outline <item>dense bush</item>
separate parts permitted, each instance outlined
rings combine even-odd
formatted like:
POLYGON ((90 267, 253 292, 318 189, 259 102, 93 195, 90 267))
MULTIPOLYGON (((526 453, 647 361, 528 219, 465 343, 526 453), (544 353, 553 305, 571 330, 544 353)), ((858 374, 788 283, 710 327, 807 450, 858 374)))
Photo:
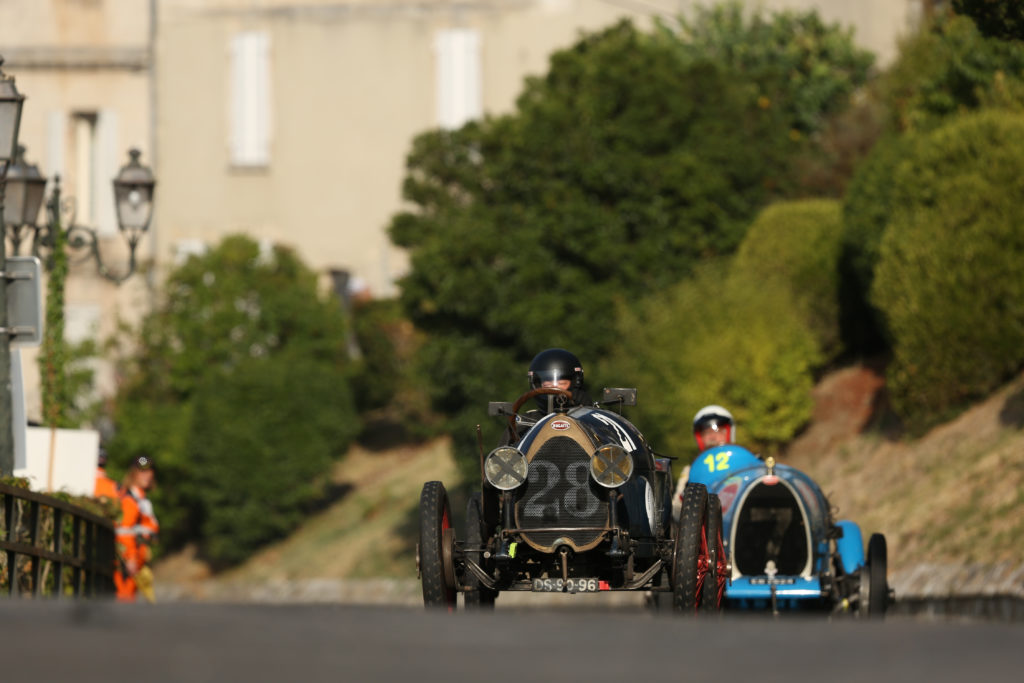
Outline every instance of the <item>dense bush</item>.
POLYGON ((428 378, 421 377, 415 361, 424 340, 424 334, 416 329, 403 311, 400 302, 394 298, 357 303, 353 308, 352 322, 361 354, 361 361, 352 380, 352 390, 367 429, 374 433, 365 433, 360 440, 371 445, 378 442, 391 443, 398 439, 416 440, 435 435, 441 428, 438 416, 431 411, 427 390, 428 378))
POLYGON ((687 462, 697 453, 692 434, 692 417, 703 405, 715 403, 727 406, 738 420, 740 440, 749 447, 770 449, 792 438, 811 416, 812 369, 821 359, 816 341, 799 313, 790 288, 777 279, 765 281, 717 264, 700 269, 694 277, 648 299, 638 310, 624 310, 618 336, 621 342, 604 371, 609 376, 627 378, 638 387, 639 400, 634 419, 657 451, 680 456, 687 462))
POLYGON ((780 284, 789 288, 801 317, 815 336, 826 359, 834 358, 842 349, 839 331, 839 259, 842 233, 841 206, 836 200, 801 200, 773 204, 763 210, 752 224, 738 250, 732 268, 755 280, 763 281, 778 280, 780 284))
POLYGON ((231 564, 245 559, 262 544, 288 534, 308 513, 308 504, 324 496, 329 468, 339 455, 339 447, 351 441, 357 429, 351 397, 347 391, 344 371, 340 366, 325 364, 299 353, 287 352, 264 358, 248 358, 232 369, 218 368, 206 376, 193 397, 195 408, 185 452, 198 477, 194 481, 194 494, 202 504, 201 533, 203 554, 218 565, 231 564))
POLYGON ((1020 206, 1024 191, 1024 115, 994 111, 963 117, 925 136, 892 178, 892 217, 881 241, 871 300, 885 315, 894 353, 888 379, 894 407, 913 428, 933 425, 970 400, 987 394, 1024 363, 1024 232, 1020 227, 1020 206))
POLYGON ((894 197, 893 177, 898 167, 912 152, 917 139, 912 133, 898 135, 889 135, 878 142, 870 154, 856 170, 843 201, 840 267, 841 294, 840 298, 842 338, 847 349, 861 353, 873 353, 886 347, 884 322, 869 301, 869 294, 873 281, 880 243, 892 213, 894 197))
POLYGON ((1024 42, 984 37, 970 18, 960 16, 941 17, 930 27, 914 35, 902 45, 897 59, 880 81, 880 94, 891 109, 893 130, 912 130, 929 129, 941 124, 945 118, 989 105, 1020 106, 1024 99, 1024 42))
POLYGON ((155 458, 159 482, 154 496, 164 543, 174 546, 192 540, 212 559, 222 563, 235 561, 256 544, 283 532, 296 520, 301 508, 317 496, 316 480, 325 474, 332 459, 341 456, 359 427, 350 392, 344 317, 338 300, 318 294, 316 275, 289 250, 279 247, 265 251, 250 238, 234 235, 201 257, 192 257, 168 276, 163 301, 142 322, 139 331, 123 340, 122 382, 115 400, 116 435, 109 449, 116 468, 142 452, 155 458))

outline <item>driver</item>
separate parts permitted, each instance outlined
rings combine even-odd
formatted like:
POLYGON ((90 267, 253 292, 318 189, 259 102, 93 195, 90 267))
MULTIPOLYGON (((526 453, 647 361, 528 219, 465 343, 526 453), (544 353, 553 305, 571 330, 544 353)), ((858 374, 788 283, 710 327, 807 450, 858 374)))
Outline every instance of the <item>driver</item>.
POLYGON ((727 409, 718 405, 709 405, 700 409, 696 414, 693 421, 693 427, 694 437, 701 452, 717 446, 735 442, 735 429, 733 416, 727 409))
POLYGON ((517 419, 515 433, 506 432, 500 444, 505 445, 515 442, 541 418, 549 413, 563 411, 578 405, 592 405, 593 401, 585 389, 583 368, 579 360, 573 353, 561 348, 549 348, 538 353, 531 362, 527 373, 530 391, 540 388, 555 388, 570 392, 572 397, 550 394, 539 395, 534 398, 537 407, 524 413, 522 421, 517 419))
MULTIPOLYGON (((735 423, 731 412, 719 405, 712 404, 703 407, 695 415, 693 421, 693 433, 700 453, 712 448, 735 442, 735 423)), ((689 478, 690 466, 688 465, 683 468, 677 483, 676 493, 673 499, 673 511, 674 517, 678 517, 682 493, 689 478)))
POLYGON ((541 395, 534 398, 542 414, 541 415, 579 405, 590 405, 594 402, 584 388, 584 373, 579 358, 569 351, 561 348, 549 348, 538 353, 531 362, 527 374, 531 390, 541 388, 556 388, 571 392, 571 398, 557 395, 541 395))

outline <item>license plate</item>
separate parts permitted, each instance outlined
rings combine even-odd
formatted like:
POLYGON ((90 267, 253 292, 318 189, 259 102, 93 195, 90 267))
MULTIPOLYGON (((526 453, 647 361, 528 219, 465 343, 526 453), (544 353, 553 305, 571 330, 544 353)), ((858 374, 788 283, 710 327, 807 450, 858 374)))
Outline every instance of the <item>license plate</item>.
POLYGON ((600 581, 596 578, 571 578, 564 580, 560 578, 548 578, 544 579, 534 579, 532 586, 533 592, 566 592, 570 593, 589 592, 598 592, 600 589, 600 581))

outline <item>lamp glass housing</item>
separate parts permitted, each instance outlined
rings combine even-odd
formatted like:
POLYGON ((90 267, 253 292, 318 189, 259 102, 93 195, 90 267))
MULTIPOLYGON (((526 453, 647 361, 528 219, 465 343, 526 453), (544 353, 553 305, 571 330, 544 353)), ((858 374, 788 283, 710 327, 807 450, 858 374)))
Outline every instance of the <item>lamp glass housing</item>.
POLYGON ((118 223, 121 231, 147 231, 151 219, 153 196, 155 181, 149 168, 139 164, 140 151, 134 149, 130 150, 131 161, 122 168, 113 182, 118 223))
POLYGON ((24 98, 16 89, 13 78, 5 77, 0 71, 0 163, 5 165, 15 157, 18 132, 24 98))
POLYGON ((25 147, 18 145, 14 161, 8 168, 7 172, 4 208, 4 223, 12 226, 35 225, 44 197, 46 181, 36 165, 27 163, 24 159, 25 147))

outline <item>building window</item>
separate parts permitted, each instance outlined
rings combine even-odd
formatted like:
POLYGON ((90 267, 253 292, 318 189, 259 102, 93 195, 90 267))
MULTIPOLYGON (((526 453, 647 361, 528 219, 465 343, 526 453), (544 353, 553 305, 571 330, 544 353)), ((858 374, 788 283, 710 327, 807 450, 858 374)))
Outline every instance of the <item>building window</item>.
POLYGON ((232 165, 244 167, 264 167, 270 163, 271 93, 269 53, 270 45, 269 33, 262 31, 250 31, 237 34, 232 38, 230 49, 229 126, 230 161, 232 165))
POLYGON ((75 199, 75 217, 77 222, 95 228, 101 236, 117 235, 117 229, 111 182, 118 172, 116 157, 117 137, 117 115, 111 110, 73 112, 71 116, 72 185, 65 188, 75 199))
POLYGON ((436 37, 437 77, 437 109, 438 125, 447 129, 459 128, 468 121, 482 116, 482 103, 480 41, 478 31, 471 29, 446 29, 438 32, 436 37))

